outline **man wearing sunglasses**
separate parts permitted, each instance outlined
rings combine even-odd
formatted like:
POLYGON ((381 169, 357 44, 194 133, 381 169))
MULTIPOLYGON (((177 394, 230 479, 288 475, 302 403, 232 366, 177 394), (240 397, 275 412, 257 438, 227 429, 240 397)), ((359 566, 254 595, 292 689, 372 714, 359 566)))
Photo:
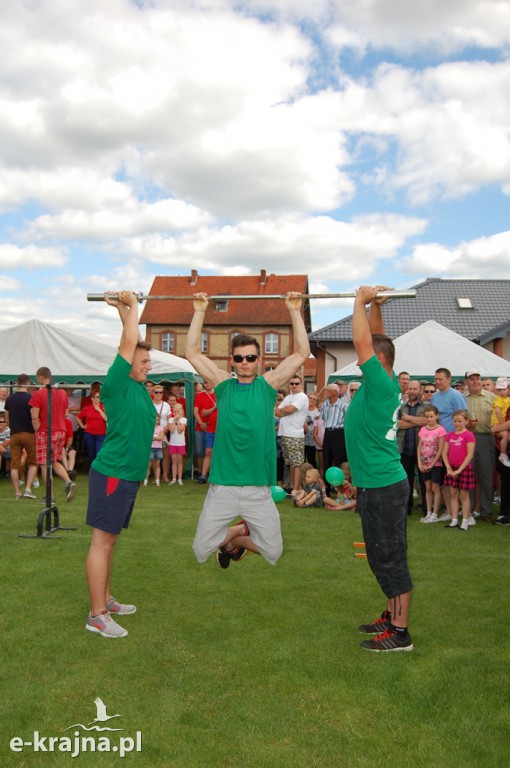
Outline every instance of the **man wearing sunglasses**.
POLYGON ((194 294, 194 315, 188 332, 185 355, 200 375, 214 385, 218 415, 214 449, 209 479, 210 486, 198 524, 193 548, 197 561, 203 563, 215 550, 218 566, 228 568, 232 560, 241 560, 247 549, 260 554, 273 566, 281 555, 283 547, 278 513, 271 494, 271 486, 276 485, 276 444, 274 432, 274 409, 277 392, 304 364, 310 353, 307 335, 301 312, 302 301, 295 292, 289 292, 285 300, 291 320, 295 349, 274 369, 259 375, 260 348, 258 340, 240 333, 231 340, 231 363, 235 378, 227 371, 221 369, 201 352, 201 333, 209 301, 207 293, 194 294), (242 521, 230 527, 232 521, 240 517, 242 521))

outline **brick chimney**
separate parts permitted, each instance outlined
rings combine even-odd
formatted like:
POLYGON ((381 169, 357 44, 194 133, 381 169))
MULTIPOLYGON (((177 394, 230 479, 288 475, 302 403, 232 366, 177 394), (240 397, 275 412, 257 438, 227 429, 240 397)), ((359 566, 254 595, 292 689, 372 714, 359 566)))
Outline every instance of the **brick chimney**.
POLYGON ((194 286, 197 284, 198 278, 198 272, 196 269, 192 269, 191 274, 191 285, 194 286))
POLYGON ((266 283, 266 271, 265 269, 261 269, 260 272, 260 280, 259 284, 263 287, 266 283))

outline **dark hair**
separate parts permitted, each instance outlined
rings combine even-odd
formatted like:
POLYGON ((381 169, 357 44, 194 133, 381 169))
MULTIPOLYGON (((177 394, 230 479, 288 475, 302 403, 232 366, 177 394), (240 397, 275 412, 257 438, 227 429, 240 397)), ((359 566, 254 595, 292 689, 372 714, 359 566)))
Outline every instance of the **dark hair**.
POLYGON ((451 379, 451 373, 449 369, 442 367, 435 370, 435 374, 445 374, 447 378, 451 379))
POLYGON ((373 334, 372 339, 375 353, 376 352, 382 353, 388 365, 393 368, 395 356, 395 348, 391 339, 387 336, 383 334, 373 334))
POLYGON ((455 410, 452 416, 453 417, 457 416, 458 415, 462 415, 468 420, 469 420, 469 416, 466 410, 467 409, 459 409, 455 410))
POLYGON ((258 341, 254 337, 244 334, 237 334, 232 338, 231 345, 231 352, 233 355, 236 348, 243 347, 253 345, 257 348, 257 355, 261 356, 260 355, 260 345, 258 341))
POLYGON ((46 367, 40 367, 36 372, 36 376, 51 380, 52 376, 50 369, 46 367))
POLYGON ((423 414, 424 414, 428 411, 433 412, 437 415, 439 415, 439 412, 436 406, 429 404, 424 409, 423 414))
POLYGON ((19 386, 23 387, 31 384, 30 377, 26 374, 19 374, 17 381, 18 386, 19 386))

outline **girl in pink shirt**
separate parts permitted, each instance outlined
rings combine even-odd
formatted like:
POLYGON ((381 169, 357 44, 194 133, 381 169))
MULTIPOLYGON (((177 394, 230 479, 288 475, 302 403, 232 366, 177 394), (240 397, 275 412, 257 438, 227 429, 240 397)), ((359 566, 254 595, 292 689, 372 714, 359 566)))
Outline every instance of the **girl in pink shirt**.
POLYGON ((467 531, 470 514, 470 498, 469 491, 475 489, 475 478, 472 464, 475 448, 475 435, 466 428, 469 420, 466 410, 456 410, 453 415, 454 432, 450 432, 446 437, 443 452, 443 460, 446 469, 445 486, 450 486, 450 495, 452 519, 450 524, 444 527, 451 529, 458 528, 459 496, 462 506, 462 515, 463 519, 460 530, 467 531))

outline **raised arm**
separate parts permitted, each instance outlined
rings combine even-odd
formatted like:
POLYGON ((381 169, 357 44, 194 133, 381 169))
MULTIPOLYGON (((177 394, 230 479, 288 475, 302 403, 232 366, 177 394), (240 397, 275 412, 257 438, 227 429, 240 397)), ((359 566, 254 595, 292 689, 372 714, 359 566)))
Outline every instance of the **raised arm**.
POLYGON ((384 334, 384 328, 381 310, 381 305, 386 301, 388 297, 376 298, 378 292, 385 289, 383 286, 361 286, 358 290, 355 298, 352 325, 353 339, 353 343, 358 356, 358 363, 362 364, 374 355, 374 349, 372 337, 373 334, 384 334), (367 316, 366 305, 370 305, 369 313, 367 316))
POLYGON ((129 291, 109 291, 104 294, 105 300, 108 304, 117 308, 122 324, 122 333, 119 346, 119 354, 130 363, 132 363, 137 344, 141 339, 138 318, 138 301, 136 293, 129 291))
POLYGON ((208 305, 209 300, 206 293, 195 293, 193 302, 194 314, 190 325, 188 331, 185 350, 185 356, 195 369, 205 380, 209 381, 215 386, 219 383, 229 378, 229 374, 221 369, 205 355, 201 351, 201 336, 205 315, 208 305))
POLYGON ((303 318, 301 313, 302 301, 296 292, 288 292, 285 302, 289 312, 292 326, 295 350, 292 354, 283 360, 275 369, 264 374, 264 378, 273 388, 277 389, 287 382, 298 370, 305 362, 310 355, 310 349, 307 332, 305 327, 303 318))

